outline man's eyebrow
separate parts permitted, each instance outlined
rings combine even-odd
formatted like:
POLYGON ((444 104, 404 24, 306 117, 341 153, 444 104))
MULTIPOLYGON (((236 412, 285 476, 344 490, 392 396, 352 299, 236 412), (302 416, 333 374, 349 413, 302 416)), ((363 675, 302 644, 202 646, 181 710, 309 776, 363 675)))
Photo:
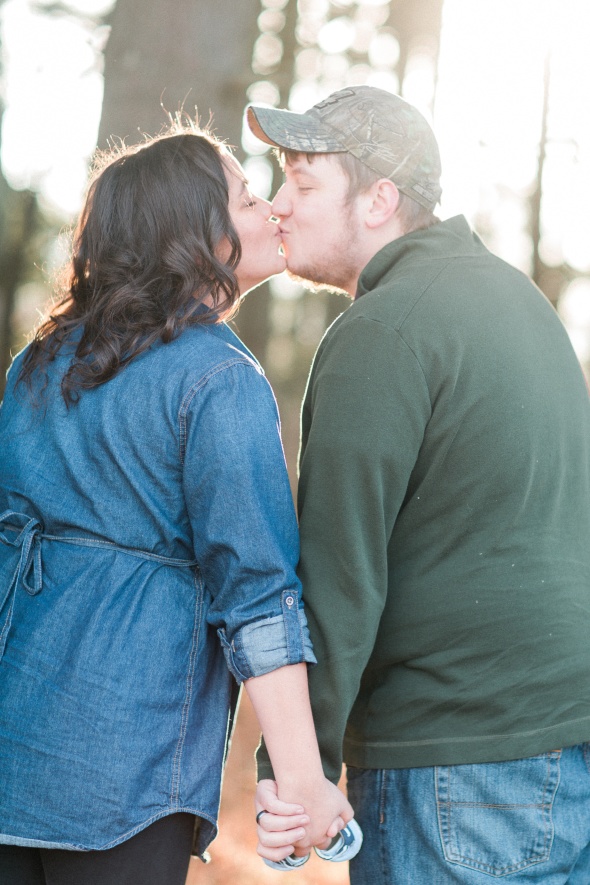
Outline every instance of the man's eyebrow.
POLYGON ((319 180, 320 176, 316 173, 314 173, 313 168, 307 161, 297 161, 285 167, 285 174, 288 170, 291 174, 299 176, 303 175, 315 180, 319 180))

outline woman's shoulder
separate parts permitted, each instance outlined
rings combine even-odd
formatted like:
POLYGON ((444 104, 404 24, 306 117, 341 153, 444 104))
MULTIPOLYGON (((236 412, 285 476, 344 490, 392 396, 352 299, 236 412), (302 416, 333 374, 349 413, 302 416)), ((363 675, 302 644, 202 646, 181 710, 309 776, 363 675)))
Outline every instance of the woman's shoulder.
POLYGON ((168 359, 177 359, 182 362, 188 354, 196 366, 205 366, 210 367, 230 359, 234 359, 259 365, 255 357, 248 349, 244 343, 225 323, 200 323, 194 326, 190 326, 171 342, 165 344, 160 342, 152 351, 156 357, 168 359))
POLYGON ((129 364, 114 381, 111 387, 113 393, 118 389, 140 388, 146 396, 151 389, 150 398, 157 395, 156 390, 170 402, 183 402, 187 394, 204 387, 215 377, 217 387, 232 383, 231 378, 237 373, 245 372, 246 382, 257 387, 259 382, 253 379, 265 375, 260 364, 238 337, 224 324, 200 324, 185 329, 179 337, 168 343, 159 342, 129 364))
MULTIPOLYGON (((202 386, 215 376, 218 384, 223 384, 223 377, 230 383, 230 376, 246 368, 248 377, 264 375, 259 363, 248 349, 226 324, 199 324, 185 329, 178 337, 167 343, 159 341, 134 358, 106 383, 81 394, 81 401, 90 399, 95 410, 101 402, 116 401, 129 407, 147 402, 153 403, 163 397, 171 406, 182 403, 188 393, 202 386)), ((44 392, 44 401, 60 400, 59 383, 72 356, 64 348, 44 368, 43 375, 36 377, 31 391, 23 389, 23 393, 35 393, 41 388, 44 392)), ((14 358, 9 374, 4 403, 21 393, 18 382, 27 348, 14 358)))

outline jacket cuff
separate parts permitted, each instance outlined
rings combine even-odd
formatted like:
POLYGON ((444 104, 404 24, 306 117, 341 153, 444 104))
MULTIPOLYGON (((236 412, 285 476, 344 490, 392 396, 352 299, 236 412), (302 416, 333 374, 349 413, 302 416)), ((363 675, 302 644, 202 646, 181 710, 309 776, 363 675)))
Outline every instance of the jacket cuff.
POLYGON ((236 679, 240 683, 250 678, 260 676, 284 666, 305 662, 312 664, 317 663, 312 646, 304 610, 298 606, 298 596, 292 591, 286 590, 281 593, 282 614, 269 618, 249 623, 236 632, 230 643, 227 638, 226 631, 221 627, 217 632, 222 644, 228 667, 236 679))

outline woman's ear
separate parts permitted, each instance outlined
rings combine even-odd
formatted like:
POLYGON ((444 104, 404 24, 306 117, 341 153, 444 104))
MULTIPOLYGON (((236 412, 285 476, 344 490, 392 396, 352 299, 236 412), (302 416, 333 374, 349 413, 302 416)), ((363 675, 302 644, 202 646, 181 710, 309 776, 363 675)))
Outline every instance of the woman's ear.
POLYGON ((399 192, 395 184, 389 179, 383 178, 374 183, 369 191, 372 198, 368 206, 365 217, 365 222, 369 228, 377 228, 390 221, 398 208, 399 200, 399 192))

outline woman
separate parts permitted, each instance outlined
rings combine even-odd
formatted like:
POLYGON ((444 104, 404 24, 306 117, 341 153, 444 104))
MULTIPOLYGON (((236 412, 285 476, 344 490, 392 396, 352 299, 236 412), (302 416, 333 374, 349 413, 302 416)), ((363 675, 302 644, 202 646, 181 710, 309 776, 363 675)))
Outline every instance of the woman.
POLYGON ((125 885, 184 885, 191 849, 202 856, 215 831, 222 769, 238 684, 243 681, 256 709, 279 783, 279 797, 302 807, 292 835, 318 844, 352 817, 344 795, 323 778, 307 695, 306 662, 314 662, 294 569, 298 558, 297 532, 280 440, 275 400, 257 362, 222 320, 232 314, 241 294, 284 268, 277 226, 270 222, 270 204, 251 195, 241 168, 220 143, 198 129, 177 127, 163 136, 106 158, 93 177, 75 236, 68 283, 61 302, 11 368, 0 420, 0 877, 2 885, 125 885))

